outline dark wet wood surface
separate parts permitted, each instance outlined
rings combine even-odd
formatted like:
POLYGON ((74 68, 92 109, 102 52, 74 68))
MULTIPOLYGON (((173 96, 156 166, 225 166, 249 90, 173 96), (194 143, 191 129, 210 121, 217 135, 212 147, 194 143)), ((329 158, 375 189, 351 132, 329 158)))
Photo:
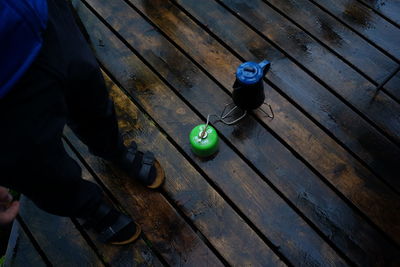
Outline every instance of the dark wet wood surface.
POLYGON ((42 212, 25 198, 20 218, 14 226, 7 259, 10 266, 23 266, 21 262, 30 261, 36 265, 79 266, 282 266, 286 265, 319 266, 400 266, 400 73, 393 72, 400 66, 400 7, 399 1, 334 0, 111 0, 72 0, 74 7, 86 30, 94 51, 103 69, 105 79, 116 107, 121 132, 125 142, 136 141, 141 149, 153 151, 165 170, 166 181, 161 190, 151 191, 130 180, 112 165, 90 154, 86 146, 67 128, 64 137, 66 150, 82 166, 83 178, 99 184, 112 203, 131 216, 142 226, 143 234, 137 242, 123 247, 113 247, 101 243, 95 233, 83 229, 81 222, 70 218, 61 218, 42 212), (260 61, 264 59, 272 61, 271 69, 264 80, 267 101, 272 106, 275 116, 272 120, 259 111, 253 112, 238 124, 231 126, 215 123, 220 139, 219 152, 209 160, 199 159, 191 151, 187 136, 193 127, 205 121, 208 114, 220 113, 224 105, 230 102, 236 67, 243 61, 260 61), (375 89, 385 81, 380 91, 375 89))
POLYGON ((39 267, 46 266, 46 264, 42 257, 37 250, 33 245, 31 241, 27 235, 21 227, 20 223, 17 220, 13 225, 11 232, 7 249, 5 256, 4 266, 8 266, 23 267, 27 266, 28 261, 31 266, 35 266, 39 267))

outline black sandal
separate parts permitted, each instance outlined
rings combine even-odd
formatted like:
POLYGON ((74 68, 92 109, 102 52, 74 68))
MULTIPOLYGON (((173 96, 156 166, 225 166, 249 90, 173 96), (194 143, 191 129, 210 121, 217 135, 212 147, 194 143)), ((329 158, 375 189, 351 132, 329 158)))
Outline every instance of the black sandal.
POLYGON ((100 234, 100 238, 102 242, 111 244, 116 245, 124 245, 132 242, 136 240, 140 235, 141 231, 140 226, 135 223, 131 218, 121 213, 110 207, 105 204, 101 204, 97 209, 95 213, 87 219, 83 226, 87 229, 93 228, 97 232, 100 234))
POLYGON ((146 186, 153 189, 157 188, 161 186, 165 179, 164 171, 159 163, 155 158, 154 154, 150 152, 145 152, 145 153, 138 151, 136 142, 132 142, 128 148, 125 156, 119 164, 126 171, 133 177, 138 180, 146 186))

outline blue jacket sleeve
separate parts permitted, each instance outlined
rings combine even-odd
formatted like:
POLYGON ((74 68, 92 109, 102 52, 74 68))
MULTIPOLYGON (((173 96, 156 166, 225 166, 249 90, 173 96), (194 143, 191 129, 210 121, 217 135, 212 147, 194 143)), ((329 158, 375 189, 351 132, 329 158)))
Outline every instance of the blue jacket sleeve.
POLYGON ((46 0, 2 0, 0 3, 0 98, 4 97, 27 70, 38 54, 41 48, 43 40, 42 35, 46 27, 48 17, 47 4, 46 0))

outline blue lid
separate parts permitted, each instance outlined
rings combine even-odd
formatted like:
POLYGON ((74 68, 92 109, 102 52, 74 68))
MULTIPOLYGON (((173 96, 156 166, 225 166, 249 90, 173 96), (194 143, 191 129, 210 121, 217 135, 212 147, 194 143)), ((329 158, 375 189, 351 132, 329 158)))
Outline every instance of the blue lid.
POLYGON ((252 62, 245 62, 238 67, 236 72, 236 76, 239 81, 245 84, 254 84, 256 83, 264 76, 263 69, 258 63, 252 62))

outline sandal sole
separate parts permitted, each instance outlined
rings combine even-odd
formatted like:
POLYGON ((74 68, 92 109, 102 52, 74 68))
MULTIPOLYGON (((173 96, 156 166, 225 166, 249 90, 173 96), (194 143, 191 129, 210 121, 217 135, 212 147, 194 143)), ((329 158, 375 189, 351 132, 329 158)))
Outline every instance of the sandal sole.
POLYGON ((161 166, 159 162, 156 159, 154 162, 154 166, 156 169, 157 176, 156 176, 155 180, 152 184, 147 186, 148 188, 155 189, 161 186, 163 183, 165 179, 165 176, 164 171, 161 166))
POLYGON ((130 238, 127 240, 119 242, 112 242, 109 244, 116 245, 125 245, 133 242, 137 240, 139 237, 141 233, 141 227, 136 223, 135 222, 137 229, 137 230, 135 234, 130 238))

